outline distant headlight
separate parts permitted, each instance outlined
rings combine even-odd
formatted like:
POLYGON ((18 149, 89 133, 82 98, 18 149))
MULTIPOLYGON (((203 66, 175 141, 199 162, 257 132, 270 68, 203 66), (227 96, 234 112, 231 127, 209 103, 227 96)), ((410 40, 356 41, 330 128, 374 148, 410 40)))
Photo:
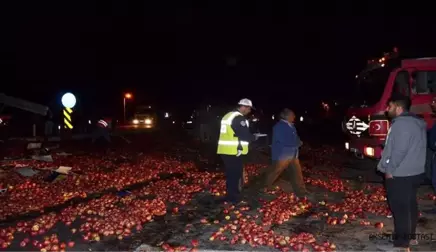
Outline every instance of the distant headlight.
POLYGON ((145 119, 144 123, 148 125, 151 124, 152 124, 152 120, 150 119, 145 119))
POLYGON ((139 120, 135 119, 133 120, 133 124, 138 124, 139 122, 139 120))

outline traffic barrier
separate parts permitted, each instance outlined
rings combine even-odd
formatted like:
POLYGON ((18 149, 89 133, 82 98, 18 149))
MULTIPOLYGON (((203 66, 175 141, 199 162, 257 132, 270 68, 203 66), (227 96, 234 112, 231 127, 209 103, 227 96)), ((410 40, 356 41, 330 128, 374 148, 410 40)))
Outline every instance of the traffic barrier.
POLYGON ((71 108, 67 108, 67 107, 63 109, 64 123, 64 128, 71 129, 69 130, 73 129, 73 127, 71 115, 73 111, 71 108))

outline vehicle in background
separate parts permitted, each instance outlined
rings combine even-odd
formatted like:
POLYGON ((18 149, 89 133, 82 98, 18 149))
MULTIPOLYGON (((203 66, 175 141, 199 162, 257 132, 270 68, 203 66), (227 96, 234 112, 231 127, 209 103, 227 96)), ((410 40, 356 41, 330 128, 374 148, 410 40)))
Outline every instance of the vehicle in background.
POLYGON ((11 118, 11 116, 9 115, 0 115, 0 127, 6 127, 8 125, 11 118))
POLYGON ((342 124, 342 129, 348 136, 348 141, 345 142, 345 149, 351 152, 359 159, 372 159, 376 160, 381 157, 382 147, 388 133, 390 122, 385 113, 388 101, 391 96, 399 94, 410 97, 412 104, 411 111, 426 120, 428 128, 433 125, 433 120, 430 104, 436 97, 436 58, 424 58, 406 59, 400 60, 398 56, 398 51, 395 47, 392 53, 387 53, 381 58, 369 61, 367 67, 359 74, 355 76, 357 81, 355 93, 353 98, 354 104, 348 108, 345 119, 342 124))
POLYGON ((137 106, 133 115, 131 122, 133 125, 142 126, 149 128, 155 127, 157 123, 157 113, 155 109, 148 105, 149 106, 137 106))

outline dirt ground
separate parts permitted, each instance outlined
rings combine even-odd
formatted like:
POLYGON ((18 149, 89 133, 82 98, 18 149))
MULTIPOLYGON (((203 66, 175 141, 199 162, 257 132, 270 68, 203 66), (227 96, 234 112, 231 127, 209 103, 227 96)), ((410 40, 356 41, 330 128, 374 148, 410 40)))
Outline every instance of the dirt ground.
MULTIPOLYGON (((96 203, 110 197, 114 198, 113 204, 120 209, 127 209, 131 200, 157 199, 165 202, 167 213, 143 225, 141 230, 121 239, 109 236, 97 241, 83 241, 81 233, 71 234, 71 228, 59 222, 49 232, 56 233, 65 240, 74 240, 76 244, 72 251, 146 251, 155 250, 178 251, 213 250, 256 251, 298 250, 307 251, 375 251, 377 245, 389 244, 384 235, 391 233, 393 228, 393 220, 390 216, 381 183, 369 183, 356 178, 356 171, 345 169, 343 164, 347 158, 344 153, 325 146, 316 148, 305 147, 302 153, 302 162, 307 188, 316 195, 313 201, 297 200, 293 197, 289 183, 283 179, 277 182, 274 189, 266 191, 244 191, 245 204, 238 206, 231 206, 218 201, 225 187, 225 180, 217 165, 198 154, 199 149, 178 145, 174 155, 185 160, 195 161, 201 169, 176 176, 167 176, 158 181, 147 183, 132 189, 126 194, 109 192, 89 201, 96 203), (187 190, 193 186, 199 189, 184 193, 191 195, 190 199, 182 202, 179 197, 182 190, 187 190), (165 193, 155 189, 165 188, 165 193), (294 247, 301 243, 300 249, 294 247), (177 195, 173 199, 168 195, 177 195)), ((436 250, 436 244, 433 240, 432 233, 435 227, 436 214, 426 213, 434 207, 433 192, 431 186, 423 185, 419 192, 420 198, 419 203, 422 214, 418 226, 418 233, 427 235, 419 237, 419 244, 411 250, 416 251, 429 251, 436 250)), ((265 168, 265 164, 247 165, 248 179, 256 177, 259 169, 265 168)), ((20 247, 19 243, 25 236, 18 235, 8 250, 27 251, 33 249, 20 247)), ((15 222, 1 223, 0 228, 15 225, 15 222)), ((77 220, 71 227, 78 227, 83 224, 83 220, 77 220)), ((372 172, 369 168, 368 176, 375 176, 372 172)), ((52 211, 63 211, 59 209, 52 211)))
MULTIPOLYGON (((269 226, 277 235, 290 236, 301 233, 308 233, 313 234, 316 240, 322 243, 327 241, 336 245, 332 251, 377 251, 377 245, 385 245, 390 244, 387 237, 393 230, 393 218, 385 213, 381 214, 365 213, 363 217, 346 223, 333 225, 326 223, 328 217, 322 216, 314 219, 314 215, 342 216, 348 212, 333 211, 321 206, 326 202, 340 203, 344 201, 344 195, 346 191, 366 189, 379 190, 383 187, 381 183, 367 183, 358 178, 362 174, 366 177, 376 177, 376 173, 351 170, 347 171, 338 166, 346 158, 343 153, 332 153, 326 152, 319 154, 322 149, 318 149, 315 156, 307 155, 302 162, 305 169, 306 184, 308 179, 329 181, 329 177, 335 177, 343 182, 345 190, 337 192, 332 192, 325 188, 318 186, 308 185, 308 189, 315 193, 317 201, 309 212, 292 218, 286 222, 269 226), (357 179, 353 180, 339 179, 344 176, 357 179), (383 228, 375 227, 376 223, 383 223, 383 228), (324 176, 328 172, 329 176, 324 176)), ((139 247, 139 250, 148 246, 159 247, 164 243, 176 246, 186 244, 187 240, 196 239, 200 241, 200 248, 209 250, 270 251, 278 249, 265 246, 253 247, 247 244, 232 244, 227 241, 211 241, 210 238, 220 227, 225 225, 226 221, 222 212, 224 207, 213 203, 213 196, 203 193, 197 195, 191 203, 178 214, 169 216, 160 222, 152 223, 146 227, 148 237, 151 233, 153 238, 142 236, 138 239, 142 240, 145 247, 139 247), (209 220, 208 224, 200 223, 204 218, 209 220), (190 227, 187 234, 185 227, 190 227)), ((434 201, 428 196, 434 192, 429 185, 423 185, 419 191, 419 204, 421 213, 417 233, 421 234, 418 238, 420 244, 411 250, 416 251, 432 251, 436 249, 434 230, 436 215, 427 213, 434 208, 434 201)), ((269 201, 274 200, 281 190, 277 189, 273 191, 247 196, 247 203, 253 208, 244 214, 253 216, 259 213, 260 204, 258 199, 269 201)), ((278 189, 292 190, 291 186, 284 178, 275 183, 278 189)), ((377 206, 388 209, 385 199, 378 202, 377 206)), ((310 251, 314 249, 309 246, 310 251)), ((371 191, 365 194, 370 195, 371 191)))

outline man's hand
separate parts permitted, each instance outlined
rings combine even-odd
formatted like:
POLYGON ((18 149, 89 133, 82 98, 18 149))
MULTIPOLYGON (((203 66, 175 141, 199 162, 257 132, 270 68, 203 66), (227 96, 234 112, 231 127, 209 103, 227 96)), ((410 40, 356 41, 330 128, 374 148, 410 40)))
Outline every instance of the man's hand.
POLYGON ((385 177, 387 179, 392 179, 393 178, 392 174, 387 174, 386 172, 385 177))
POLYGON ((303 141, 300 140, 300 142, 299 146, 301 147, 303 145, 303 141))

